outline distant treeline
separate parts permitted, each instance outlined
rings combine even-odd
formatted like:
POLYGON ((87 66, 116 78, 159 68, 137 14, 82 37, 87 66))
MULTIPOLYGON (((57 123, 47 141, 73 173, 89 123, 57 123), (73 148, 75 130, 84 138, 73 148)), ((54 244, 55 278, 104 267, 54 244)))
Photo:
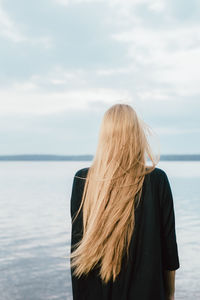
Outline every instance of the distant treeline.
MULTIPOLYGON (((0 155, 0 161, 90 161, 93 159, 93 155, 59 155, 39 154, 23 154, 19 155, 0 155)), ((160 158, 161 161, 200 161, 200 154, 171 154, 161 155, 160 158)))
POLYGON ((93 156, 91 155, 58 155, 40 154, 23 154, 21 155, 0 155, 0 161, 88 161, 92 160, 93 156))

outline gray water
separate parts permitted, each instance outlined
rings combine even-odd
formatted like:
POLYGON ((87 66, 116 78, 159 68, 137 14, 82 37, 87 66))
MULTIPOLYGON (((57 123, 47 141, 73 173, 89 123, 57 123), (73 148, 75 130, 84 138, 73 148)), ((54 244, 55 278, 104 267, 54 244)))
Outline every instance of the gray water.
MULTIPOLYGON (((91 162, 0 162, 0 284, 0 300, 43 300, 48 299, 71 300, 71 283, 69 267, 70 238, 71 229, 70 210, 70 198, 74 173, 81 168, 90 166, 91 162)), ((200 259, 199 255, 200 247, 199 233, 200 217, 200 162, 160 162, 158 166, 166 171, 170 182, 174 198, 177 238, 181 268, 176 273, 176 299, 200 299, 200 259)))

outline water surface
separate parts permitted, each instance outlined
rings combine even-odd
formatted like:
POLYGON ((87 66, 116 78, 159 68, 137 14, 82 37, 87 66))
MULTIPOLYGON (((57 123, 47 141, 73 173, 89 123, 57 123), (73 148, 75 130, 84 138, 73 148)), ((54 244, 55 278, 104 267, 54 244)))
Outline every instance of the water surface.
MULTIPOLYGON (((81 168, 90 166, 91 162, 74 162, 68 161, 62 162, 10 162, 2 161, 0 165, 0 240, 1 247, 0 258, 0 300, 43 300, 48 299, 71 300, 71 283, 68 258, 70 247, 71 219, 70 221, 70 200, 73 177, 76 171, 81 168)), ((200 162, 160 162, 158 166, 166 171, 170 182, 174 198, 177 237, 181 268, 176 272, 176 299, 200 299, 200 287, 199 283, 200 271, 199 251, 200 247, 199 233, 200 223, 200 162)))

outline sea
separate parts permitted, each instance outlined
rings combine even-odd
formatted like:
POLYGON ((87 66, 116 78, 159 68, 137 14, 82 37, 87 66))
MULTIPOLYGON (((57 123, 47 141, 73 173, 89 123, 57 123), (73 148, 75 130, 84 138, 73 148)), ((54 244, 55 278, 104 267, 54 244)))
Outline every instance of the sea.
MULTIPOLYGON (((72 293, 69 260, 71 227, 70 208, 70 200, 74 175, 77 170, 91 165, 91 161, 0 161, 0 300, 44 300, 48 299, 67 300, 72 300, 72 293)), ((192 299, 200 299, 200 161, 160 161, 157 167, 161 168, 166 172, 172 189, 175 211, 176 231, 180 263, 180 267, 176 272, 176 288, 175 299, 179 300, 192 299)))

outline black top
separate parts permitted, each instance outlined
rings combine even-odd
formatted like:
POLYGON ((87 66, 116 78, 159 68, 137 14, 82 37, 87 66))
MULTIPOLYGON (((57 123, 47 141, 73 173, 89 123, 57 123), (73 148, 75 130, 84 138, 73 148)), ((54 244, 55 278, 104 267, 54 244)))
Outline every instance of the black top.
MULTIPOLYGON (((72 267, 71 269, 72 287, 74 300, 150 300, 165 300, 163 273, 164 270, 175 270, 179 268, 179 260, 176 240, 173 198, 168 178, 165 172, 159 168, 155 168, 151 173, 146 175, 144 180, 141 200, 135 212, 135 226, 129 249, 129 260, 124 257, 121 270, 115 282, 110 281, 105 285, 99 277, 97 268, 93 269, 88 276, 81 276, 79 279, 72 274, 72 267)), ((83 191, 85 181, 74 177, 71 198, 71 217, 73 217, 79 207, 83 191)), ((72 225, 71 246, 78 242, 82 234, 82 209, 80 214, 72 225)), ((82 177, 86 177, 89 168, 85 168, 77 171, 75 175, 82 177)))

